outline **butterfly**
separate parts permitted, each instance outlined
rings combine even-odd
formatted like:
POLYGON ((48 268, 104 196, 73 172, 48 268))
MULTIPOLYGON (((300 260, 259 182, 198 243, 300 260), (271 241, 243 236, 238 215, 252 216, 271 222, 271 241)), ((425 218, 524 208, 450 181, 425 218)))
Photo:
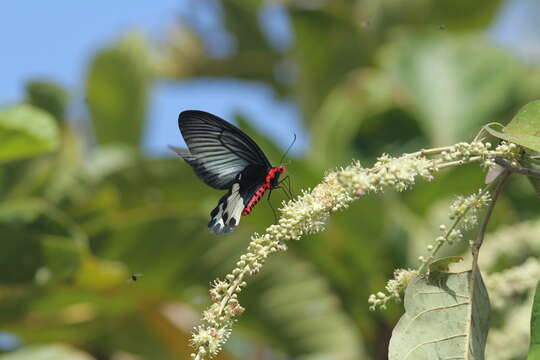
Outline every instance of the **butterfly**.
POLYGON ((253 208, 266 192, 275 189, 279 186, 279 177, 286 171, 286 167, 282 166, 273 167, 261 149, 251 138, 238 128, 219 117, 206 112, 195 110, 188 110, 180 113, 178 120, 179 128, 188 149, 168 146, 191 166, 198 177, 205 183, 214 188, 228 191, 218 202, 217 206, 210 213, 211 219, 208 225, 209 230, 215 234, 231 232, 239 223, 241 216, 249 215, 253 208))

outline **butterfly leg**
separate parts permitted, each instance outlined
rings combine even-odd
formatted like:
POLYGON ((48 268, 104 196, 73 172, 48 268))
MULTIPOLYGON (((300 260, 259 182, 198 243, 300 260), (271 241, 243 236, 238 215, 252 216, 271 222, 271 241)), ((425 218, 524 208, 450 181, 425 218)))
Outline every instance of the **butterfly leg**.
POLYGON ((270 200, 271 195, 272 191, 273 190, 269 190, 267 200, 270 207, 272 209, 275 220, 276 224, 278 220, 277 214, 274 207, 273 206, 270 200))
POLYGON ((290 178, 291 177, 287 176, 283 178, 279 183, 281 185, 281 183, 286 183, 287 187, 283 186, 279 186, 279 188, 282 188, 288 197, 291 199, 293 198, 293 194, 292 194, 290 178))
POLYGON ((288 175, 287 178, 286 176, 287 182, 289 193, 291 196, 291 198, 294 197, 294 194, 292 190, 291 179, 288 175))

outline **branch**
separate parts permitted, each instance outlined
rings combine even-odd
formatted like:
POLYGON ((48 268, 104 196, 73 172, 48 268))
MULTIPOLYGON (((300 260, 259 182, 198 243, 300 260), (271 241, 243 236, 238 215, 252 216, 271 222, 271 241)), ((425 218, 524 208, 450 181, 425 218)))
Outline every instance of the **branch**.
POLYGON ((512 172, 505 170, 502 175, 493 192, 492 199, 480 226, 479 232, 477 238, 472 247, 473 263, 472 262, 473 270, 476 265, 477 267, 479 251, 484 239, 487 226, 492 213, 499 195, 504 185, 512 172))
POLYGON ((471 300, 474 296, 475 282, 477 281, 477 277, 479 273, 477 270, 478 264, 479 251, 482 246, 488 224, 492 214, 499 195, 501 191, 508 179, 511 174, 510 171, 505 169, 502 174, 493 192, 492 199, 480 226, 477 238, 472 246, 472 254, 473 258, 471 267, 472 271, 470 290, 470 294, 471 300))
POLYGON ((520 166, 514 165, 508 160, 504 158, 500 157, 496 156, 498 157, 494 157, 494 162, 508 171, 513 173, 517 173, 540 179, 540 171, 538 170, 533 169, 520 166))

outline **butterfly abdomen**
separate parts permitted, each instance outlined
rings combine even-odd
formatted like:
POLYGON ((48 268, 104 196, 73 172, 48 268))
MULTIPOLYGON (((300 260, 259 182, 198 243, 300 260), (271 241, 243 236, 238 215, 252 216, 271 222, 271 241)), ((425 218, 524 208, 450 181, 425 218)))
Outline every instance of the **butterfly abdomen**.
POLYGON ((275 183, 279 175, 285 171, 285 167, 279 166, 270 169, 265 179, 265 182, 259 187, 255 193, 248 202, 245 207, 242 213, 243 216, 250 214, 253 208, 259 201, 265 193, 265 192, 274 188, 275 187, 275 183))
POLYGON ((266 191, 270 189, 270 184, 268 183, 264 183, 264 184, 260 186, 252 197, 246 205, 242 213, 243 216, 250 214, 252 210, 252 209, 258 202, 262 197, 266 191))

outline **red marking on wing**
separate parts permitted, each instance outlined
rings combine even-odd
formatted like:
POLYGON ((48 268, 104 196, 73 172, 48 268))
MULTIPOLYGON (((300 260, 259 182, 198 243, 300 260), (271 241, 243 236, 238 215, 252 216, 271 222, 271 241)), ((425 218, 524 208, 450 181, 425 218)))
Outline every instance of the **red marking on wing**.
POLYGON ((263 196, 265 192, 272 189, 271 181, 279 174, 283 173, 286 168, 282 166, 278 166, 270 169, 265 179, 265 182, 259 187, 255 193, 251 198, 243 210, 242 216, 249 215, 253 208, 263 196))

